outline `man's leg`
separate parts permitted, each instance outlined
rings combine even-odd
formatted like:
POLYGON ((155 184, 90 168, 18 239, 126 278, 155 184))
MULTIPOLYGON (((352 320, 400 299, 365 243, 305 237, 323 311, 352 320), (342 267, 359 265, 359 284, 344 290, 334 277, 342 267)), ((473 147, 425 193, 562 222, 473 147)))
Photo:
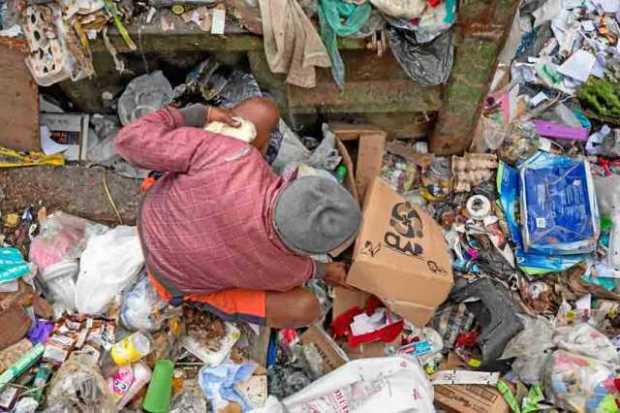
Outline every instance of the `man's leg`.
POLYGON ((284 292, 278 292, 243 289, 236 289, 224 290, 208 294, 193 294, 185 297, 185 301, 201 306, 204 310, 212 313, 227 321, 247 321, 275 328, 295 328, 307 326, 319 320, 321 313, 319 301, 313 294, 301 287, 284 292))
POLYGON ((266 303, 266 322, 268 326, 276 328, 297 328, 309 325, 319 320, 321 313, 320 303, 315 295, 301 287, 298 287, 292 290, 284 292, 267 292, 266 303))
POLYGON ((256 147, 264 154, 267 149, 272 130, 277 126, 280 118, 278 109, 274 102, 268 98, 256 97, 241 102, 231 109, 234 114, 243 118, 253 123, 257 130, 257 136, 253 144, 256 147))
MULTIPOLYGON (((225 290, 208 294, 191 294, 184 297, 184 301, 200 306, 205 310, 227 321, 245 321, 277 328, 295 328, 309 325, 319 320, 321 313, 319 301, 313 294, 301 287, 284 292, 269 292, 257 290, 241 289, 235 289, 225 290)), ((166 301, 170 301, 172 297, 168 291, 153 277, 149 274, 149 280, 160 297, 166 301)))

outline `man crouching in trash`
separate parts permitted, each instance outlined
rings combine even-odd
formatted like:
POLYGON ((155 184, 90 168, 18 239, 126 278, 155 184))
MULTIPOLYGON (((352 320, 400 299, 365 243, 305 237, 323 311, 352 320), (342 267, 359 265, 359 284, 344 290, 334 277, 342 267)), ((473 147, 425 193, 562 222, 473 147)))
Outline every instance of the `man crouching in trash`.
POLYGON ((278 328, 305 326, 321 318, 321 310, 317 298, 302 287, 313 276, 331 283, 343 283, 346 276, 345 266, 339 263, 321 264, 312 259, 313 255, 326 254, 352 241, 357 233, 361 218, 359 207, 350 194, 334 180, 317 177, 276 176, 262 156, 267 147, 271 131, 279 122, 277 107, 268 99, 252 98, 231 109, 193 105, 180 110, 168 107, 138 119, 121 130, 115 142, 118 153, 135 166, 165 173, 148 191, 140 209, 138 225, 150 281, 161 296, 175 306, 185 302, 200 304, 206 310, 228 321, 246 321, 278 328), (233 127, 240 126, 239 117, 253 123, 256 128, 256 137, 251 145, 243 141, 204 130, 205 124, 217 121, 233 127))

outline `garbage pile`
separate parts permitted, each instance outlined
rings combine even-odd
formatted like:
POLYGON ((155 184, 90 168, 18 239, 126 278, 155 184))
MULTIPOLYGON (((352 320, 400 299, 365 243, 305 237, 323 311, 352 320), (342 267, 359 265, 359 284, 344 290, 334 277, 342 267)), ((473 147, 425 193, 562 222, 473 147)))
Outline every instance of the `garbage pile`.
MULTIPOLYGON (((144 256, 135 226, 110 227, 37 205, 22 211, 2 211, 3 232, 0 253, 0 354, 0 409, 17 413, 38 411, 257 412, 393 411, 479 413, 559 411, 595 413, 620 411, 620 287, 620 214, 616 207, 620 199, 620 2, 604 0, 524 2, 519 9, 506 49, 511 64, 500 65, 483 109, 471 152, 445 158, 429 153, 424 142, 389 141, 373 135, 382 148, 362 154, 364 131, 357 131, 359 155, 354 166, 335 126, 324 124, 317 136, 299 136, 281 119, 265 156, 276 173, 322 176, 341 182, 363 205, 363 222, 353 249, 312 259, 347 263, 346 285, 333 286, 314 278, 305 286, 320 298, 323 320, 306 328, 272 330, 242 322, 229 322, 189 305, 174 306, 162 299, 144 270, 144 256)), ((85 157, 139 178, 150 173, 128 169, 110 147, 120 127, 170 104, 180 106, 200 101, 227 108, 264 93, 250 74, 226 69, 214 59, 207 59, 175 86, 160 71, 134 78, 112 103, 118 114, 104 119, 94 113, 86 124, 97 138, 85 157)), ((390 43, 414 34, 418 42, 445 42, 449 32, 420 16, 435 10, 432 20, 454 18, 450 1, 418 8, 410 2, 343 3, 320 0, 318 11, 321 35, 336 81, 343 81, 335 37, 355 33, 380 10, 389 24, 390 43)), ((311 31, 303 11, 287 2, 281 9, 304 30, 311 31)), ((102 16, 111 11, 80 3, 75 16, 102 16)), ((436 65, 397 55, 399 62, 408 61, 444 80, 436 65)), ((253 139, 251 127, 240 137, 247 142, 253 139)), ((67 69, 58 76, 82 76, 67 69)), ((283 69, 292 81, 295 74, 289 66, 283 69)), ((274 57, 291 51, 273 48, 274 57)))
POLYGON ((144 0, 131 2, 116 0, 55 0, 36 2, 21 0, 8 0, 0 3, 0 36, 25 37, 30 50, 27 65, 37 83, 42 86, 49 86, 68 79, 75 81, 96 76, 92 61, 91 44, 101 40, 114 60, 115 68, 122 73, 126 70, 125 62, 110 39, 108 29, 114 28, 130 51, 137 51, 136 35, 141 36, 137 26, 149 26, 162 33, 173 32, 181 27, 214 35, 221 35, 248 32, 263 36, 265 54, 272 73, 286 73, 288 84, 311 89, 316 86, 315 67, 330 68, 335 81, 342 90, 346 82, 344 63, 337 46, 338 37, 367 38, 369 44, 380 56, 389 48, 408 76, 422 85, 438 85, 448 81, 453 61, 453 37, 451 28, 456 20, 457 1, 453 0, 421 0, 396 2, 380 0, 349 2, 342 0, 320 0, 314 5, 296 0, 255 2, 206 0, 144 0))

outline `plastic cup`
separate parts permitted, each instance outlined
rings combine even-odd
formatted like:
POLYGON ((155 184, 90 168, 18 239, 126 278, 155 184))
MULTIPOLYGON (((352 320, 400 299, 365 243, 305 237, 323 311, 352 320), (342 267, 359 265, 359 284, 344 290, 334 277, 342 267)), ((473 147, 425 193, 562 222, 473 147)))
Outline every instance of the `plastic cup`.
POLYGON ((174 368, 174 362, 164 359, 156 362, 150 383, 143 404, 144 410, 151 413, 167 413, 169 410, 172 391, 172 383, 174 368))

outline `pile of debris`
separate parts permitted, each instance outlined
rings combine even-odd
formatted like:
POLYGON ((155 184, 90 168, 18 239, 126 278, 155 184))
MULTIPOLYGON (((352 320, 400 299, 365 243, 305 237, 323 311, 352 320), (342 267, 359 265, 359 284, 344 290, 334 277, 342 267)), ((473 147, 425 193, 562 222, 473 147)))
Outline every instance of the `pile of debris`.
MULTIPOLYGON (((321 300, 323 320, 307 328, 272 330, 241 322, 227 322, 187 305, 173 306, 162 299, 149 280, 136 227, 107 226, 59 211, 49 212, 37 201, 23 211, 3 210, 0 258, 0 409, 17 413, 75 411, 221 412, 388 411, 480 413, 563 411, 595 413, 620 411, 620 286, 620 215, 616 209, 620 196, 620 2, 606 0, 535 0, 522 3, 484 106, 470 153, 445 158, 428 152, 426 143, 389 140, 376 128, 323 124, 320 134, 299 137, 282 119, 273 134, 266 157, 275 173, 326 176, 342 184, 363 206, 363 222, 354 248, 314 259, 350 263, 345 286, 334 286, 313 278, 306 286, 321 300), (348 153, 356 145, 356 162, 348 153)), ((168 105, 183 106, 198 101, 228 108, 263 93, 253 76, 208 58, 175 86, 159 71, 134 78, 120 96, 108 99, 116 115, 68 113, 51 98, 41 100, 41 144, 46 156, 7 150, 0 163, 4 167, 71 161, 98 164, 125 176, 140 179, 154 174, 128 165, 113 151, 113 140, 124 125, 168 105)), ((154 18, 149 6, 164 8, 202 25, 212 13, 212 32, 220 6, 193 2, 137 2, 134 9, 107 0, 66 2, 18 7, 20 1, 7 1, 0 23, 8 30, 17 10, 30 18, 22 27, 33 53, 27 64, 40 85, 90 76, 87 41, 113 22, 121 32, 123 18, 154 18), (40 58, 50 47, 60 55, 40 58)), ((412 32, 420 42, 442 42, 454 18, 452 2, 425 2, 422 8, 386 1, 346 3, 350 27, 330 25, 343 17, 343 2, 318 1, 321 36, 337 83, 343 80, 334 43, 337 35, 352 34, 371 21, 377 8, 389 24, 390 42, 412 32)), ((285 53, 266 44, 278 21, 263 18, 278 4, 259 1, 267 55, 285 53)), ((302 22, 309 18, 289 1, 288 17, 302 22)), ((272 70, 301 76, 287 67, 272 70)))

